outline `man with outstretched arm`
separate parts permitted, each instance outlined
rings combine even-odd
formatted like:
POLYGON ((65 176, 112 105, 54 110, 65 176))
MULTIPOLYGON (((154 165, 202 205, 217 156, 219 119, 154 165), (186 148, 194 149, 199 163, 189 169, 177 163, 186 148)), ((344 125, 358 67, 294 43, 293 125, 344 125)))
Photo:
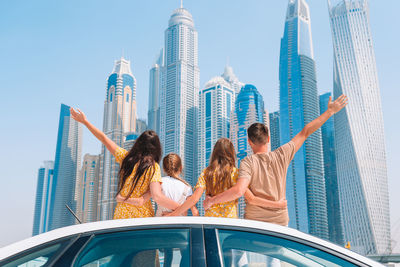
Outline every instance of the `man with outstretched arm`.
POLYGON ((347 105, 347 98, 344 94, 333 102, 331 98, 329 99, 328 108, 324 113, 304 127, 302 131, 295 136, 292 140, 272 152, 269 151, 268 144, 270 139, 268 129, 264 124, 258 123, 252 124, 248 129, 248 142, 251 147, 254 154, 246 157, 241 161, 239 171, 239 177, 236 185, 225 191, 213 197, 207 197, 204 203, 204 210, 208 209, 211 205, 222 203, 234 200, 244 195, 246 200, 245 218, 273 223, 285 226, 288 225, 289 220, 287 207, 282 209, 265 207, 259 202, 254 202, 251 198, 251 194, 245 193, 248 187, 255 197, 276 201, 282 200, 286 198, 286 176, 289 165, 295 154, 300 148, 308 137, 323 125, 328 119, 347 105))

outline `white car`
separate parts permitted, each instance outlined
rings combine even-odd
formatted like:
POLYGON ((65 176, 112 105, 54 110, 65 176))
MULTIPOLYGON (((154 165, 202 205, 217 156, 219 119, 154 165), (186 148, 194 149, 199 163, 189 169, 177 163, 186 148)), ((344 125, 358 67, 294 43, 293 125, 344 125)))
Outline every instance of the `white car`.
POLYGON ((8 267, 13 266, 83 266, 87 267, 96 266, 191 266, 195 267, 210 266, 239 266, 369 266, 384 266, 349 250, 290 228, 251 220, 202 217, 156 217, 152 218, 117 220, 105 221, 70 226, 58 229, 21 241, 0 249, 0 266, 8 267))

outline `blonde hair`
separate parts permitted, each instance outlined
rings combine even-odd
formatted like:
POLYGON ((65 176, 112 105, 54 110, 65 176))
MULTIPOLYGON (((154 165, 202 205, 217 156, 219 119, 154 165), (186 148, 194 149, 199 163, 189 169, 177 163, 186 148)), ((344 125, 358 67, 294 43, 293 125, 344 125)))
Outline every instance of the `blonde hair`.
POLYGON ((214 196, 233 186, 231 176, 231 174, 235 166, 236 159, 234 147, 232 143, 229 139, 225 138, 220 138, 214 146, 212 154, 210 160, 209 166, 205 169, 204 176, 206 184, 206 195, 214 196))
POLYGON ((183 169, 181 158, 177 154, 173 153, 170 153, 164 157, 163 162, 163 169, 165 173, 169 176, 174 178, 182 182, 188 186, 190 186, 190 184, 180 177, 179 176, 183 169))

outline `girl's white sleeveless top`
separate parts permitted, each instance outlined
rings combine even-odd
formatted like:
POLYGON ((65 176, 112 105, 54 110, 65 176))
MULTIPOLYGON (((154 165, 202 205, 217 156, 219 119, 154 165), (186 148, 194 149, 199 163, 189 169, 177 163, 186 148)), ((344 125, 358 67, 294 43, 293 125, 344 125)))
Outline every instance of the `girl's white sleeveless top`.
MULTIPOLYGON (((179 180, 169 176, 166 176, 161 178, 162 182, 161 187, 163 192, 165 196, 175 201, 180 204, 184 203, 187 198, 193 194, 192 188, 179 180)), ((170 212, 172 211, 168 209, 159 205, 158 205, 157 209, 156 216, 162 216, 163 211, 164 212, 170 212)))

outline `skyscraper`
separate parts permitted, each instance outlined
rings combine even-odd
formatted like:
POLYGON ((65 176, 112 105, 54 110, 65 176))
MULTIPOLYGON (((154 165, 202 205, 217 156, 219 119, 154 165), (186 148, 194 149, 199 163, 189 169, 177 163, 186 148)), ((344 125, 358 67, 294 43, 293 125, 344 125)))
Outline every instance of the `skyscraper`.
POLYGON ((49 216, 50 210, 51 196, 52 184, 53 180, 54 162, 52 161, 45 161, 42 167, 38 171, 38 179, 37 184, 35 205, 34 214, 34 218, 32 235, 40 234, 48 231, 49 216))
POLYGON ((78 217, 83 222, 93 222, 97 220, 97 211, 98 195, 99 173, 99 155, 95 155, 85 154, 76 189, 77 193, 77 211, 76 213, 78 217))
MULTIPOLYGON (((116 62, 112 74, 108 77, 107 82, 106 97, 104 107, 103 132, 120 147, 123 146, 125 134, 129 132, 136 132, 136 80, 131 71, 130 61, 122 58, 116 62)), ((98 197, 99 201, 98 206, 98 219, 102 220, 112 219, 115 205, 115 196, 117 192, 119 165, 111 153, 102 145, 100 160, 100 169, 99 190, 98 197)))
MULTIPOLYGON (((302 130, 304 126, 319 116, 319 104, 314 57, 313 52, 310 15, 309 8, 305 0, 289 0, 285 24, 284 36, 281 40, 280 63, 279 75, 280 83, 280 128, 281 144, 287 143, 298 133, 302 130)), ((290 222, 289 226, 328 240, 328 229, 322 148, 321 131, 317 130, 314 134, 309 137, 297 153, 288 170, 287 179, 287 197, 290 222)))
POLYGON ((389 203, 383 119, 379 85, 376 64, 369 19, 368 0, 343 0, 333 4, 329 1, 329 7, 334 53, 334 94, 335 98, 342 94, 348 95, 350 103, 345 110, 335 115, 334 121, 335 127, 336 162, 337 168, 338 184, 340 191, 340 200, 344 229, 345 242, 350 241, 352 249, 363 254, 384 254, 390 251, 390 226, 389 203))
MULTIPOLYGON (((325 181, 327 202, 327 209, 329 233, 329 240, 339 245, 344 246, 342 218, 341 209, 339 200, 340 198, 337 178, 336 165, 336 151, 335 147, 334 124, 334 117, 332 117, 321 127, 323 148, 325 181)), ((326 93, 320 96, 320 112, 321 114, 327 110, 331 93, 326 93)))
POLYGON ((239 81, 239 80, 234 73, 232 67, 228 65, 226 65, 224 71, 225 72, 221 75, 231 86, 231 87, 235 92, 237 94, 239 93, 241 89, 245 84, 239 81))
POLYGON ((279 111, 275 111, 277 112, 269 113, 269 124, 270 126, 269 131, 270 135, 271 151, 273 151, 278 148, 280 147, 280 137, 279 118, 279 111))
POLYGON ((191 14, 181 6, 173 12, 170 18, 168 27, 165 33, 165 84, 162 89, 162 102, 160 108, 161 114, 160 118, 161 124, 161 138, 165 154, 174 152, 181 156, 185 168, 184 175, 187 181, 192 184, 196 181, 193 180, 197 173, 197 117, 199 86, 198 47, 198 37, 191 14))
POLYGON ((75 224, 75 219, 72 214, 68 211, 65 205, 67 205, 74 211, 76 211, 75 191, 76 181, 79 174, 81 159, 82 129, 81 125, 70 117, 69 106, 62 104, 61 107, 55 158, 53 180, 51 192, 51 199, 49 225, 49 230, 75 224))
MULTIPOLYGON (((250 125, 257 122, 266 124, 265 117, 264 101, 262 97, 255 86, 248 84, 242 87, 242 88, 237 96, 235 103, 234 110, 231 115, 230 138, 234 146, 237 156, 238 166, 240 166, 240 161, 248 155, 253 154, 247 140, 247 130, 250 125)), ((239 216, 243 218, 245 204, 242 196, 239 200, 239 216)))
POLYGON ((155 131, 159 134, 160 130, 160 107, 161 91, 163 84, 163 76, 164 70, 163 72, 164 62, 164 50, 162 49, 160 53, 156 62, 150 70, 149 87, 149 91, 148 124, 148 128, 155 131))
POLYGON ((199 94, 199 115, 198 124, 199 156, 198 160, 199 164, 199 172, 201 172, 204 168, 208 166, 209 161, 214 145, 218 139, 224 137, 229 138, 230 130, 230 122, 231 112, 234 107, 236 92, 232 89, 230 84, 224 80, 220 75, 207 82, 204 89, 199 94))

